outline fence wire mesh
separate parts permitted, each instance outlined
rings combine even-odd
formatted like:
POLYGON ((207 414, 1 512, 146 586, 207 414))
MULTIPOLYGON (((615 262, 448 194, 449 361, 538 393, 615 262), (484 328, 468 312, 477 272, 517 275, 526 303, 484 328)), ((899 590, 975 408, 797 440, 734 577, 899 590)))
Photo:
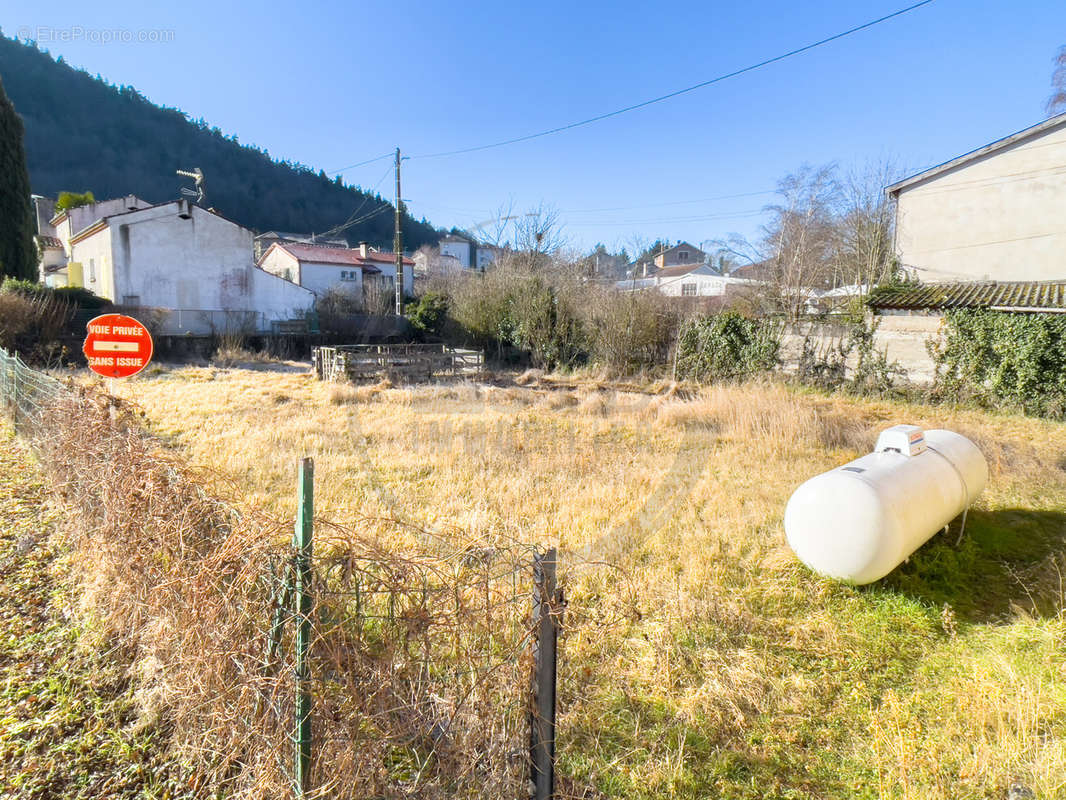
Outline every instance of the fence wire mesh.
MULTIPOLYGON (((295 629, 299 620, 293 598, 292 521, 274 518, 244 503, 239 492, 213 476, 192 469, 147 433, 136 411, 115 398, 62 382, 26 366, 18 357, 0 349, 0 404, 47 471, 69 521, 64 536, 83 564, 85 593, 100 624, 130 661, 144 715, 166 718, 176 756, 193 766, 194 793, 254 798, 287 796, 294 791, 293 735, 296 706, 295 629)), ((388 527, 410 527, 398 521, 367 518, 343 525, 315 519, 310 650, 313 749, 309 797, 525 798, 528 794, 529 692, 534 634, 532 570, 533 549, 517 541, 425 533, 428 544, 416 552, 386 547, 388 527)))

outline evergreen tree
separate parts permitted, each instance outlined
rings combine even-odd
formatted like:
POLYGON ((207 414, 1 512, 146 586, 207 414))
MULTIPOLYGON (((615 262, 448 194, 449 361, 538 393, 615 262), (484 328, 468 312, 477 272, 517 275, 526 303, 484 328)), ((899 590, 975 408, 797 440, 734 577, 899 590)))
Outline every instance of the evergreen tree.
MULTIPOLYGON (((252 229, 322 234, 337 229, 351 243, 362 241, 391 249, 393 241, 393 206, 375 193, 376 189, 348 185, 341 177, 334 179, 303 164, 271 158, 265 149, 245 145, 202 120, 193 120, 178 109, 154 105, 132 86, 114 86, 65 64, 29 44, 0 35, 0 71, 9 97, 18 109, 25 128, 26 165, 34 193, 54 197, 62 190, 91 188, 97 199, 104 200, 132 194, 154 204, 176 199, 184 182, 174 171, 199 167, 205 174, 210 206, 227 218, 252 229)), ((428 224, 403 213, 402 220, 405 247, 412 250, 437 241, 441 234, 428 224)))
POLYGON ((23 128, 21 120, 7 96, 0 79, 0 277, 36 279, 36 251, 33 240, 34 226, 30 195, 30 188, 23 145, 23 128))

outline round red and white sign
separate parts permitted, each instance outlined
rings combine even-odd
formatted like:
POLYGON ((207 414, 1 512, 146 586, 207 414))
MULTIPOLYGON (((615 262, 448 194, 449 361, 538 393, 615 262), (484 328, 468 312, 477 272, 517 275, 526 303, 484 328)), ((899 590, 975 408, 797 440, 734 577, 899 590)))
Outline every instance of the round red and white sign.
POLYGON ((150 361, 154 351, 152 338, 145 325, 130 317, 119 314, 106 314, 95 318, 87 323, 88 334, 83 346, 83 351, 92 371, 109 378, 122 378, 131 376, 141 371, 150 361))

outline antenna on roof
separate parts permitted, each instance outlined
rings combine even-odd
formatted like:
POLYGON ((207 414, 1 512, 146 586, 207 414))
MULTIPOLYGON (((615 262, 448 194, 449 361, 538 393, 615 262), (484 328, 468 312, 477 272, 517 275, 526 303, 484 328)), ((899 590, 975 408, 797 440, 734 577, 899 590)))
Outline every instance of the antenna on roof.
POLYGON ((179 170, 175 171, 177 175, 193 179, 194 181, 195 189, 190 189, 186 187, 181 187, 181 194, 188 197, 195 197, 197 204, 202 204, 205 196, 206 189, 204 176, 202 170, 197 167, 193 171, 179 170))

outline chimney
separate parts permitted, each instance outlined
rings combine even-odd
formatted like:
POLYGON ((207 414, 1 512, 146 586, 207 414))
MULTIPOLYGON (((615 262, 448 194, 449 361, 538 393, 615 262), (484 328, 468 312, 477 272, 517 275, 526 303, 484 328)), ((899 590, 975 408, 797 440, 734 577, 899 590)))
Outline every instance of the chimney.
POLYGON ((133 211, 138 209, 137 198, 131 194, 126 196, 125 201, 126 207, 128 211, 133 211))
POLYGON ((366 241, 362 241, 358 243, 358 248, 360 255, 363 259, 368 257, 368 245, 366 241))
POLYGON ((192 217, 191 206, 189 199, 183 198, 178 200, 178 216, 183 219, 188 219, 192 217))

